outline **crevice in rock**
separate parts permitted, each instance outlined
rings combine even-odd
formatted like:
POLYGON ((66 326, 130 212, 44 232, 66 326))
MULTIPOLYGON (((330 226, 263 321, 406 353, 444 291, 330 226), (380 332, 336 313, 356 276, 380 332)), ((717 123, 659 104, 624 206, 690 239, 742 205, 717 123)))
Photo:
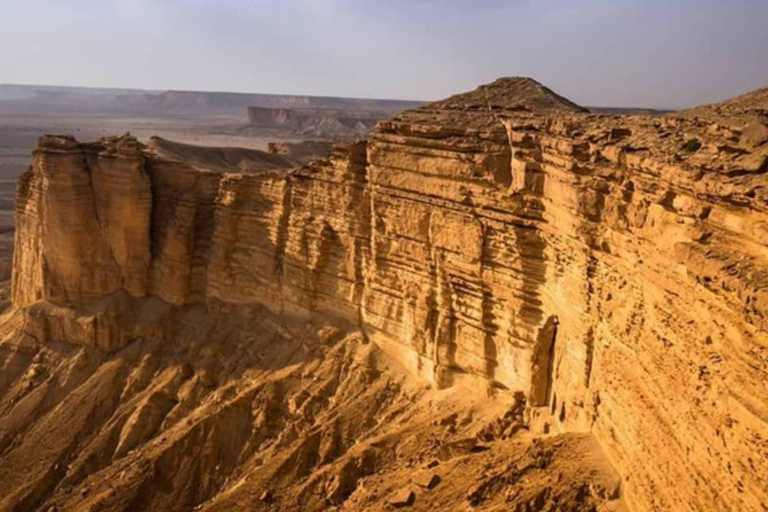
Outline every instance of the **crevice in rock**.
POLYGON ((558 326, 558 318, 554 315, 549 317, 538 333, 536 342, 533 348, 531 379, 531 388, 529 396, 529 401, 533 407, 541 407, 550 403, 553 385, 553 381, 554 359, 558 326))
POLYGON ((97 193, 93 181, 93 171, 88 163, 85 153, 83 151, 82 156, 82 166, 88 177, 88 184, 91 196, 90 200, 93 210, 94 218, 99 228, 99 234, 101 241, 106 247, 110 260, 117 270, 120 281, 119 288, 123 288, 125 284, 124 281, 124 270, 118 262, 114 255, 112 245, 107 234, 110 228, 107 218, 103 218, 99 213, 97 201, 97 193))
POLYGON ((288 228, 292 211, 293 177, 290 176, 285 179, 281 206, 281 211, 277 227, 277 233, 275 243, 275 250, 274 269, 273 274, 276 280, 276 285, 281 297, 281 309, 284 307, 282 298, 283 296, 283 287, 285 270, 284 265, 286 247, 288 236, 288 228))

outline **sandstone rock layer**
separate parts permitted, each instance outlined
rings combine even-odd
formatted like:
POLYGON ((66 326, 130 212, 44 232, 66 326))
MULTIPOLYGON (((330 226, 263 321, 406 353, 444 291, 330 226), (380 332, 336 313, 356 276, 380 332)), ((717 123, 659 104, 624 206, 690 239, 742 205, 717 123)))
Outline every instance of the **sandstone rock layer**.
MULTIPOLYGON (((383 350, 438 387, 462 386, 497 393, 525 392, 530 423, 547 431, 591 432, 624 479, 624 500, 634 510, 764 510, 768 503, 768 181, 768 98, 764 90, 723 104, 662 117, 609 117, 591 114, 530 79, 502 79, 484 87, 380 122, 368 141, 336 147, 330 157, 295 169, 263 168, 246 173, 207 169, 139 145, 129 136, 89 145, 58 137, 42 138, 31 169, 19 180, 13 298, 15 308, 30 308, 41 301, 70 306, 123 291, 135 299, 154 297, 178 306, 217 301, 233 304, 260 304, 283 316, 302 319, 335 318, 360 329, 383 350)), ((120 324, 119 315, 77 310, 68 321, 98 327, 120 324)), ((115 336, 109 333, 69 338, 115 350, 131 341, 130 336, 115 336)))

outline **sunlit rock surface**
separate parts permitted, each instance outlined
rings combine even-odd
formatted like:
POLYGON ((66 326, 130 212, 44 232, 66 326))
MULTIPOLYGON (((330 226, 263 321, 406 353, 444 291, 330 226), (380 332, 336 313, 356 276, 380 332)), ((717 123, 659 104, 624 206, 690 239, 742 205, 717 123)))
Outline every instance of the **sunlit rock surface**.
MULTIPOLYGON (((133 341, 129 335, 113 335, 147 296, 178 306, 209 303, 259 304, 286 319, 335 318, 356 329, 413 373, 440 388, 461 386, 484 393, 524 392, 529 425, 543 432, 591 432, 621 476, 626 506, 635 510, 760 510, 768 505, 768 186, 768 95, 764 89, 722 104, 664 116, 609 117, 592 114, 529 79, 511 78, 382 121, 367 141, 336 147, 330 157, 297 168, 289 165, 250 166, 247 172, 205 169, 179 153, 171 156, 126 136, 86 145, 64 137, 44 137, 17 189, 17 229, 13 279, 13 306, 28 309, 31 328, 114 351, 133 341), (127 306, 108 311, 77 308, 77 303, 124 292, 127 306)), ((140 433, 126 433, 124 452, 140 433)))

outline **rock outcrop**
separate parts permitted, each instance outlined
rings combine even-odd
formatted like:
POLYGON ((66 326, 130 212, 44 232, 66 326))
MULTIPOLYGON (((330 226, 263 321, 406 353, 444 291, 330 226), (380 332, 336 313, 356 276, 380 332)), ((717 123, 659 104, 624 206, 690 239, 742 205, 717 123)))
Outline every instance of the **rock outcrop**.
POLYGON ((393 111, 338 110, 328 109, 248 107, 248 117, 250 126, 264 133, 288 134, 305 138, 346 139, 365 136, 373 129, 377 122, 393 115, 393 111))
POLYGON ((311 161, 326 157, 331 153, 334 143, 330 141, 307 140, 303 140, 298 142, 272 142, 268 143, 268 152, 274 154, 281 155, 302 163, 310 163, 311 161))
MULTIPOLYGON (((367 141, 336 147, 330 157, 295 169, 271 168, 246 173, 205 170, 139 145, 129 136, 87 145, 62 137, 42 138, 31 169, 19 180, 12 302, 16 308, 36 308, 40 300, 68 307, 120 292, 138 300, 150 296, 178 306, 200 303, 260 304, 287 318, 336 318, 358 329, 407 368, 439 387, 464 386, 484 391, 526 393, 529 422, 545 431, 591 432, 624 478, 624 501, 635 510, 760 510, 768 505, 768 250, 768 106, 764 90, 723 104, 661 117, 609 117, 591 114, 530 79, 511 78, 382 121, 367 141)), ((70 315, 72 323, 102 325, 78 309, 70 315)), ((124 337, 104 344, 112 351, 131 340, 124 337)))

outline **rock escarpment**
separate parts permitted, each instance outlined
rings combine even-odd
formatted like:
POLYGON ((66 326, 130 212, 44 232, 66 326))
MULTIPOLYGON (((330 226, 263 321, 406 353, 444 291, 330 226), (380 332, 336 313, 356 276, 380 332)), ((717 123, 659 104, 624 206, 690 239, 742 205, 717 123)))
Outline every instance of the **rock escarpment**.
POLYGON ((251 127, 262 130, 267 133, 274 132, 283 134, 287 133, 306 138, 318 138, 337 139, 361 137, 366 135, 373 129, 377 122, 395 113, 391 110, 387 111, 359 111, 324 109, 296 108, 280 108, 248 107, 248 119, 251 127))
POLYGON ((135 140, 128 138, 117 140, 108 148, 98 145, 80 145, 74 139, 66 137, 47 137, 34 153, 32 170, 21 177, 17 185, 17 225, 20 233, 16 238, 17 247, 14 254, 13 301, 17 304, 30 303, 40 299, 63 302, 99 297, 124 289, 131 294, 139 296, 146 293, 148 267, 150 260, 150 237, 149 226, 152 207, 151 182, 145 168, 145 161, 135 140))
POLYGON ((93 313, 93 300, 123 292, 136 301, 150 296, 178 306, 200 303, 260 304, 285 317, 334 317, 359 328, 377 345, 439 388, 460 385, 489 391, 526 393, 530 423, 548 431, 591 432, 624 478, 625 502, 635 510, 758 510, 768 504, 768 446, 765 439, 768 426, 768 251, 768 134, 765 90, 716 106, 663 117, 609 117, 594 115, 529 79, 503 79, 473 91, 382 121, 367 141, 337 147, 329 158, 292 170, 266 169, 248 174, 203 170, 143 147, 126 137, 89 145, 58 137, 42 139, 32 169, 19 180, 13 299, 16 308, 39 308, 40 301, 70 308, 67 314, 35 316, 35 332, 66 332, 82 342, 115 351, 132 339, 113 335, 121 313, 93 313))

